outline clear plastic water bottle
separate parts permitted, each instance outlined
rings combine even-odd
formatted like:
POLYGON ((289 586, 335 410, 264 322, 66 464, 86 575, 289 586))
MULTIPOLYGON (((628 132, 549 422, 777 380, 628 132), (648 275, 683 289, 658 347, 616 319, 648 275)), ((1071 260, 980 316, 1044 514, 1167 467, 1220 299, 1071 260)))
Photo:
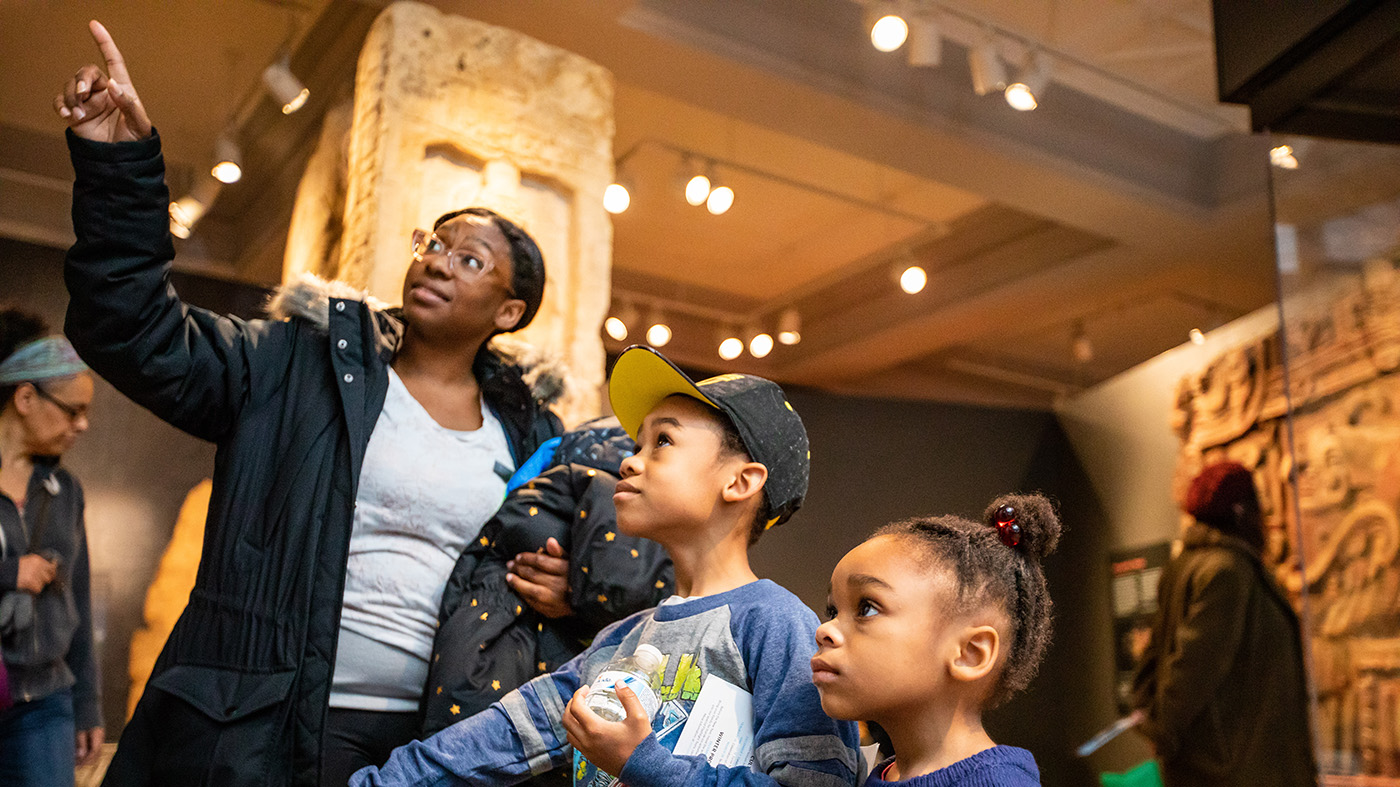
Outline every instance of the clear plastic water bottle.
POLYGON ((663 654, 651 644, 641 644, 631 655, 616 659, 609 663, 593 682, 586 700, 587 706, 595 713, 606 720, 615 722, 624 720, 627 714, 614 688, 622 684, 634 692, 646 712, 648 720, 654 717, 660 708, 660 702, 652 686, 652 679, 663 663, 663 654))

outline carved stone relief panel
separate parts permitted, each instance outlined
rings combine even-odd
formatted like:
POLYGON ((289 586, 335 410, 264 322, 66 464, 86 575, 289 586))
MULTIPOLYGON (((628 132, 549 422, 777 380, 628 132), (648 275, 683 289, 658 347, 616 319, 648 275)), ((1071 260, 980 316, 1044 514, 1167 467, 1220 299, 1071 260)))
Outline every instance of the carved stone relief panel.
POLYGON ((1321 767, 1330 784, 1400 785, 1400 520, 1400 345, 1400 277, 1392 263, 1380 261, 1368 265, 1364 276, 1290 303, 1289 320, 1282 333, 1290 365, 1285 376, 1279 335, 1231 350, 1179 382, 1173 424, 1182 440, 1176 480, 1179 496, 1202 465, 1226 457, 1253 468, 1267 524, 1266 559, 1302 614, 1318 705, 1314 725, 1319 741, 1321 767), (1286 418, 1290 398, 1294 409, 1291 426, 1286 418))

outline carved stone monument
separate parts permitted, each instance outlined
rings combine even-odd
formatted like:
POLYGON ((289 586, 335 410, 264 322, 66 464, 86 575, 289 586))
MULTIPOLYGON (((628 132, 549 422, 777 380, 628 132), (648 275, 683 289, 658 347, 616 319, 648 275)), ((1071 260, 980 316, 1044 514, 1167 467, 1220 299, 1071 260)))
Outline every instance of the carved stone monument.
POLYGON ((1400 548, 1400 304, 1400 275, 1392 262, 1377 259, 1356 280, 1289 304, 1283 337, 1290 366, 1285 377, 1279 335, 1231 350, 1179 383, 1174 422, 1183 441, 1176 477, 1179 494, 1204 464, 1228 457, 1253 469, 1265 514, 1268 538, 1265 557, 1301 612, 1316 699, 1315 726, 1324 785, 1400 785, 1400 548), (1294 448, 1290 452, 1287 408, 1291 398, 1294 448))
POLYGON ((613 176, 613 88, 610 74, 595 63, 510 30, 443 13, 420 3, 400 2, 385 8, 371 28, 361 54, 347 132, 344 116, 332 112, 299 190, 284 266, 287 279, 308 271, 345 281, 388 303, 399 303, 412 230, 451 210, 474 205, 491 208, 522 225, 538 241, 547 262, 548 278, 544 302, 533 324, 519 335, 525 341, 566 361, 574 376, 569 397, 556 407, 568 425, 598 413, 605 358, 599 330, 610 300, 611 224, 600 197, 613 176))

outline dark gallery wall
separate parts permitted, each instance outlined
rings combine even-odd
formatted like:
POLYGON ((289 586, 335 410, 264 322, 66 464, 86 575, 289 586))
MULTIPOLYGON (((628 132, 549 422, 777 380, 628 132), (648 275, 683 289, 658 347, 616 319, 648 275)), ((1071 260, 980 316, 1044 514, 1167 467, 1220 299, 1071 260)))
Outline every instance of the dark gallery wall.
MULTIPOLYGON (((991 499, 1003 492, 1041 489, 1059 501, 1067 530, 1059 551, 1045 563, 1057 612, 1057 640, 1033 689, 992 714, 988 722, 997 740, 1031 748, 1041 763, 1046 786, 1090 783, 1092 774, 1068 754, 1071 748, 1093 731, 1098 717, 1085 711, 1086 698, 1101 697, 1103 705, 1111 705, 1111 655, 1108 645, 1106 565, 1098 559, 1103 515, 1056 418, 1049 413, 853 398, 794 388, 789 395, 809 429, 813 453, 811 487, 805 507, 792 521, 766 534, 754 551, 755 570, 791 589, 816 611, 824 608, 830 572, 842 555, 881 524, 910 515, 954 513, 977 517, 991 499)), ((187 491, 212 471, 214 447, 175 430, 99 382, 91 428, 64 460, 87 489, 89 538, 99 614, 105 714, 110 735, 119 733, 126 711, 128 641, 140 624, 144 597, 187 491)), ((66 299, 61 280, 62 251, 0 239, 0 300, 42 313, 60 328, 66 299)), ((175 284, 188 303, 255 317, 265 293, 257 288, 177 273, 175 284)))

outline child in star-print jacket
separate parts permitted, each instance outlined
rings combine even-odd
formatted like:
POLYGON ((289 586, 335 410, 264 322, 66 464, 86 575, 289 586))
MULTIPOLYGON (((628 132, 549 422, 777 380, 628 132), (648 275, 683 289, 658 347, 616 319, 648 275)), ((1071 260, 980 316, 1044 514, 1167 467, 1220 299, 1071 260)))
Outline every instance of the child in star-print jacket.
POLYGON ((670 559, 656 542, 618 533, 612 498, 622 460, 636 451, 634 442, 613 418, 593 420, 544 445, 535 464, 547 468, 536 477, 526 464, 513 480, 506 501, 455 565, 443 595, 424 705, 424 735, 429 735, 482 711, 530 679, 551 672, 581 653, 602 628, 641 610, 651 608, 674 591, 674 578, 670 559), (512 556, 544 549, 551 537, 569 554, 570 615, 552 619, 534 611, 507 587, 506 576, 512 556))

